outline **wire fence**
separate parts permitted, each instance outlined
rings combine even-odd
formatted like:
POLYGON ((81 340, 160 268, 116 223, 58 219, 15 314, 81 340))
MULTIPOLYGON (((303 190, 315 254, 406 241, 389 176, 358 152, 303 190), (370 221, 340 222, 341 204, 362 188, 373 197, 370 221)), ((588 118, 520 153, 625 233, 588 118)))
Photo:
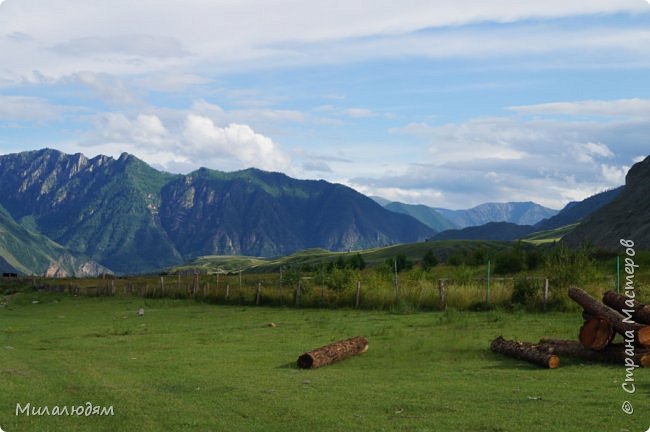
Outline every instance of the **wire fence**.
POLYGON ((356 277, 334 285, 331 280, 312 275, 288 279, 276 274, 234 274, 177 274, 173 275, 120 277, 106 276, 98 278, 74 279, 47 279, 36 277, 23 278, 21 283, 39 291, 88 296, 194 299, 217 304, 337 308, 347 307, 368 309, 417 311, 454 309, 463 310, 474 310, 519 304, 545 311, 554 295, 548 277, 541 276, 447 279, 409 276, 400 274, 396 277, 382 277, 373 273, 366 275, 360 273, 356 277))

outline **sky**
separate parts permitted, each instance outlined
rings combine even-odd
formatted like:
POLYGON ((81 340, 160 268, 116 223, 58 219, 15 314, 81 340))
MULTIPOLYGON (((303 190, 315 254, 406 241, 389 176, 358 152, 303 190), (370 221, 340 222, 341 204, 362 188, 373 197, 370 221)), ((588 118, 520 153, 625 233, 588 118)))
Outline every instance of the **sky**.
POLYGON ((315 2, 290 0, 187 0, 182 1, 0 0, 0 154, 50 147, 69 153, 117 156, 127 151, 161 170, 184 174, 201 167, 227 171, 255 167, 305 179, 322 179, 347 185, 365 194, 410 203, 457 209, 488 202, 533 201, 554 209, 624 183, 627 170, 650 153, 650 4, 644 0, 489 0, 368 0, 315 2))

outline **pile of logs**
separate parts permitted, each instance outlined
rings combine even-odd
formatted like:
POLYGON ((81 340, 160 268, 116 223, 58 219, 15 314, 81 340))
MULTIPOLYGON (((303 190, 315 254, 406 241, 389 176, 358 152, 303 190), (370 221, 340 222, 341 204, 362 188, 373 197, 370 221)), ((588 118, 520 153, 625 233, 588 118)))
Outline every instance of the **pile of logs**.
POLYGON ((630 360, 642 367, 650 367, 650 305, 645 305, 611 290, 604 294, 602 303, 580 288, 572 287, 568 293, 570 298, 582 306, 584 322, 578 333, 578 340, 542 339, 537 343, 521 342, 506 340, 500 336, 493 341, 490 347, 492 351, 553 369, 559 366, 561 356, 578 358, 589 361, 622 364, 627 364, 630 360), (613 343, 616 334, 623 335, 625 343, 613 343))

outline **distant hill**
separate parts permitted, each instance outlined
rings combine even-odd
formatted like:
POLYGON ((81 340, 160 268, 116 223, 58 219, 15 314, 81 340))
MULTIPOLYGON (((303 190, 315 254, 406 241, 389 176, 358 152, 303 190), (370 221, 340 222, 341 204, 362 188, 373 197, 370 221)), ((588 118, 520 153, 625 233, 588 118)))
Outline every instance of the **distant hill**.
POLYGON ((452 210, 441 208, 434 209, 445 218, 460 228, 483 225, 490 222, 507 222, 519 225, 533 225, 544 219, 555 215, 558 211, 547 208, 533 202, 510 202, 506 203, 485 203, 469 209, 463 210, 452 210))
POLYGON ((445 218, 437 211, 431 207, 424 205, 418 205, 406 204, 398 202, 390 202, 384 205, 385 208, 394 212, 410 215, 426 225, 437 231, 442 231, 457 228, 459 227, 445 218))
POLYGON ((510 241, 525 237, 533 231, 533 227, 529 225, 523 226, 507 222, 491 222, 486 224, 478 226, 474 226, 461 229, 448 230, 437 234, 430 239, 431 241, 446 240, 477 240, 510 241))
MULTIPOLYGON (((119 273, 145 272, 180 264, 198 255, 227 254, 270 256, 287 254, 303 249, 317 247, 335 250, 348 250, 424 240, 436 232, 412 217, 389 211, 365 196, 345 186, 321 181, 296 180, 282 174, 251 169, 230 173, 201 169, 187 175, 173 175, 156 170, 134 156, 124 153, 117 159, 101 155, 90 159, 81 154, 70 155, 51 149, 0 156, 0 200, 12 229, 23 228, 34 235, 50 240, 57 253, 43 253, 42 262, 49 261, 59 267, 82 265, 76 258, 85 256, 119 273)), ((13 265, 10 251, 0 251, 0 255, 13 265)), ((28 255, 39 247, 29 245, 25 249, 28 255)), ((41 261, 26 267, 42 269, 41 261)))
POLYGON ((559 212, 554 216, 539 222, 535 225, 535 230, 540 231, 551 230, 579 222, 586 218, 596 211, 616 198, 623 191, 623 186, 594 195, 579 202, 574 201, 569 203, 559 212))
POLYGON ((633 240, 637 249, 650 249, 650 156, 635 165, 626 174, 626 183, 622 191, 610 202, 599 209, 590 216, 574 230, 562 239, 568 244, 574 246, 587 242, 593 245, 614 251, 623 251, 622 247, 619 243, 620 239, 626 239, 633 240))

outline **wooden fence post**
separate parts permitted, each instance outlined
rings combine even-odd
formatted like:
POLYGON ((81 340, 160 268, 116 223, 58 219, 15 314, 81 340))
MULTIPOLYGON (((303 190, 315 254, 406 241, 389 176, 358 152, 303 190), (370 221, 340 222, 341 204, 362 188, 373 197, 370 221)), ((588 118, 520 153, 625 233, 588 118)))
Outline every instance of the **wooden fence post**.
POLYGON ((227 283, 226 288, 225 301, 227 302, 229 298, 229 294, 230 290, 229 283, 227 283))
POLYGON ((438 286, 439 300, 438 309, 443 311, 446 310, 446 301, 445 284, 444 279, 438 279, 438 286))
POLYGON ((164 276, 160 276, 160 281, 161 297, 164 297, 164 276))
POLYGON ((261 289, 261 284, 262 283, 258 282, 256 294, 256 305, 260 306, 259 305, 260 303, 261 289))
POLYGON ((356 294, 355 303, 355 307, 358 308, 360 304, 360 299, 361 281, 359 280, 357 281, 356 294))
POLYGON ((549 279, 547 278, 545 278, 544 282, 543 301, 543 309, 546 310, 547 308, 549 293, 549 279))
POLYGON ((298 284, 296 290, 296 292, 295 305, 299 307, 301 304, 301 282, 299 279, 298 284))

